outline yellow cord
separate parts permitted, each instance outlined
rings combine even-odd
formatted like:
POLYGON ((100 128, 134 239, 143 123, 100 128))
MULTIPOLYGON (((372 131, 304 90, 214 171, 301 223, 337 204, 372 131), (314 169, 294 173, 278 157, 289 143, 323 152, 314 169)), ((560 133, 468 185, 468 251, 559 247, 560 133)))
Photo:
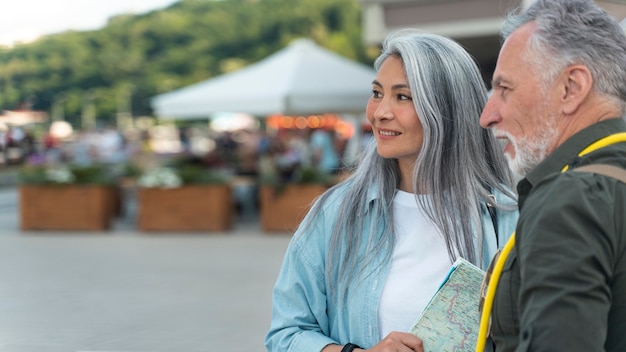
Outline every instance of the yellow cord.
POLYGON ((515 231, 505 245, 502 251, 497 259, 487 287, 487 291, 481 316, 476 351, 479 352, 483 352, 485 347, 489 326, 489 322, 497 285, 499 282, 500 276, 506 260, 515 244, 515 231))
MULTIPOLYGON (((626 133, 616 133, 603 138, 593 143, 581 151, 577 156, 582 156, 596 150, 612 144, 622 142, 626 142, 626 133)), ((568 170, 569 166, 565 165, 561 171, 562 173, 568 170)))
MULTIPOLYGON (((488 283, 487 291, 481 316, 478 337, 476 348, 476 352, 484 352, 489 326, 489 321, 497 287, 502 270, 510 252, 514 246, 515 242, 515 231, 507 242, 500 255, 497 259, 494 267, 492 275, 488 283)), ((621 132, 607 136, 591 144, 580 152, 577 156, 582 156, 596 150, 615 143, 626 142, 626 133, 621 132)), ((560 172, 566 172, 570 168, 566 164, 560 172)))

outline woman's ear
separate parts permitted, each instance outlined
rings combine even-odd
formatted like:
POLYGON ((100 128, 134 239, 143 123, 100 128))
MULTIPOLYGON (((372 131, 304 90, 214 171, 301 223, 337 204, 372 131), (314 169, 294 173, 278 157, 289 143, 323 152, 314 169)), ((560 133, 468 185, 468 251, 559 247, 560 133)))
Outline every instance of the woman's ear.
POLYGON ((561 98, 562 112, 567 115, 574 113, 588 96, 592 90, 593 80, 591 73, 586 66, 578 64, 569 66, 563 71, 561 83, 563 88, 561 98))

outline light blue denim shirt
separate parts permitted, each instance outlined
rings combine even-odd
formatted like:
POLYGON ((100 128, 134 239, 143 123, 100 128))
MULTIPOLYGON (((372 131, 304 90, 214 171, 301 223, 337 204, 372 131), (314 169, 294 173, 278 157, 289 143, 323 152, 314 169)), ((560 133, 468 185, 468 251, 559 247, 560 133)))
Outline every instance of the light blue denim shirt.
MULTIPOLYGON (((265 340, 266 349, 271 352, 319 352, 329 344, 343 345, 350 342, 369 349, 381 340, 378 323, 378 310, 380 297, 390 266, 390 262, 384 262, 383 253, 372 253, 375 264, 380 264, 380 270, 362 280, 354 282, 348 290, 345 301, 339 302, 327 292, 329 285, 329 278, 326 274, 326 262, 331 234, 341 203, 345 197, 345 187, 339 187, 323 206, 323 213, 306 234, 302 233, 302 227, 296 231, 287 251, 273 291, 273 305, 271 326, 265 340)), ((483 245, 482 268, 486 268, 496 251, 498 242, 502 247, 514 230, 518 215, 517 210, 506 211, 497 209, 497 221, 499 238, 497 242, 494 227, 486 205, 482 205, 482 221, 486 239, 483 245)), ((496 197, 499 203, 515 205, 515 201, 497 192, 496 197)), ((364 210, 364 223, 371 224, 370 213, 364 210)), ((380 229, 385 228, 386 224, 377 224, 380 229)))

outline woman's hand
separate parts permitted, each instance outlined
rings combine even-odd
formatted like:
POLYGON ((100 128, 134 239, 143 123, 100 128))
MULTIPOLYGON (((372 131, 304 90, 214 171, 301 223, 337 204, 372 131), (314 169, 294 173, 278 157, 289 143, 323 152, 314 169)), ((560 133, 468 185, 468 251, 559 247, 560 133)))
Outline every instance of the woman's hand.
POLYGON ((390 334, 373 347, 366 351, 375 352, 423 352, 424 350, 422 340, 414 335, 406 332, 391 332, 390 334))
MULTIPOLYGON (((354 352, 360 351, 381 352, 423 352, 424 350, 422 340, 412 334, 403 332, 391 332, 390 334, 369 350, 355 349, 354 352)), ((333 344, 331 344, 322 349, 322 352, 340 352, 344 346, 333 344)))

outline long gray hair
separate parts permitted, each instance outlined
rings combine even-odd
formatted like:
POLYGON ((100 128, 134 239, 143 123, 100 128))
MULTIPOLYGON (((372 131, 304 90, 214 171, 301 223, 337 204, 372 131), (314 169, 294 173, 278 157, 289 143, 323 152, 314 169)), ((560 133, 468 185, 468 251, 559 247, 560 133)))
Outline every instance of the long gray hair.
MULTIPOLYGON (((374 63, 377 70, 385 59, 393 55, 402 60, 416 111, 423 128, 423 145, 415 164, 413 181, 414 189, 427 189, 432 197, 428 204, 422 204, 430 217, 444 236, 451 261, 458 255, 478 264, 481 253, 475 253, 473 235, 476 231, 480 245, 483 241, 480 202, 494 203, 490 196, 495 189, 515 198, 510 190, 513 180, 499 145, 490 130, 480 128, 479 117, 487 99, 486 89, 473 58, 457 43, 445 37, 421 33, 413 30, 403 30, 390 35, 383 43, 382 53, 374 63)), ((332 188, 317 200, 302 226, 313 226, 323 211, 323 204, 338 188, 345 187, 347 192, 343 199, 332 234, 326 268, 331 285, 335 283, 345 292, 349 283, 359 274, 371 274, 374 269, 367 265, 372 263, 374 255, 360 255, 382 250, 387 261, 391 259, 394 241, 393 200, 399 184, 400 176, 397 160, 381 158, 373 142, 364 152, 359 163, 347 180, 332 188), (377 200, 368 205, 368 196, 374 189, 377 193, 377 200), (363 223, 363 215, 367 211, 372 217, 367 224, 363 223)))
POLYGON ((504 41, 519 27, 530 22, 536 22, 536 28, 529 41, 523 57, 533 64, 545 85, 551 83, 562 69, 573 64, 582 64, 590 70, 593 78, 595 91, 612 98, 622 107, 622 113, 626 111, 626 39, 624 30, 614 18, 592 1, 586 0, 537 0, 525 11, 508 15, 501 31, 501 36, 504 41))

